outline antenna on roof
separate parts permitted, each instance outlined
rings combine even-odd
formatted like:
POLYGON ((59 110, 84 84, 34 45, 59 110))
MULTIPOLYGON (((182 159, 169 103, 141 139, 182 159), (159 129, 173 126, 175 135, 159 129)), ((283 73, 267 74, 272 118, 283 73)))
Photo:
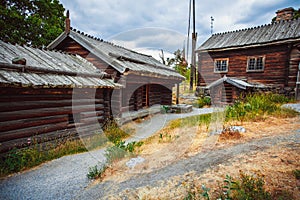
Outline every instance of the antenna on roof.
POLYGON ((211 34, 213 34, 213 24, 214 20, 213 16, 211 16, 211 34))

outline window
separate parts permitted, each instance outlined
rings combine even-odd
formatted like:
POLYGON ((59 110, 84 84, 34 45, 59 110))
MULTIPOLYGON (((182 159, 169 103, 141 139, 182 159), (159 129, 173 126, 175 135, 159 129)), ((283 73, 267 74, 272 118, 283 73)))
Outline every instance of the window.
POLYGON ((247 70, 248 72, 255 71, 262 71, 264 70, 264 66, 265 58, 262 56, 258 56, 260 57, 248 57, 247 64, 247 70))
POLYGON ((214 72, 217 73, 223 73, 228 71, 228 63, 229 59, 218 59, 214 60, 214 72))

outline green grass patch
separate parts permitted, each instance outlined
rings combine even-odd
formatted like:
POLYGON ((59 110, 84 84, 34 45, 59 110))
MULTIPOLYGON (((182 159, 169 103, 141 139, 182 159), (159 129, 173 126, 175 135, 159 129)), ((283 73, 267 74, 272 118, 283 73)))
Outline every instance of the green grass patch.
POLYGON ((205 114, 201 115, 193 116, 181 119, 177 119, 173 120, 168 123, 167 128, 171 130, 177 128, 191 127, 194 126, 199 125, 197 126, 205 125, 209 125, 211 121, 212 117, 212 114, 205 114))
POLYGON ((282 95, 269 93, 270 94, 261 94, 258 93, 249 95, 244 98, 240 98, 240 100, 236 101, 235 104, 226 108, 226 121, 235 120, 242 122, 245 121, 251 121, 264 120, 266 117, 271 115, 279 117, 293 117, 297 116, 298 112, 285 108, 281 108, 282 104, 290 102, 291 100, 282 95))
POLYGON ((38 165, 44 162, 52 160, 67 155, 79 153, 88 151, 80 140, 70 140, 63 143, 57 144, 59 145, 50 144, 45 147, 41 144, 33 144, 26 148, 19 149, 15 148, 6 153, 1 155, 0 160, 1 158, 0 167, 0 177, 13 173, 28 169, 38 165))
POLYGON ((111 120, 107 122, 106 122, 104 126, 104 133, 108 140, 114 143, 130 136, 130 134, 131 130, 125 130, 121 129, 117 123, 115 121, 111 120))

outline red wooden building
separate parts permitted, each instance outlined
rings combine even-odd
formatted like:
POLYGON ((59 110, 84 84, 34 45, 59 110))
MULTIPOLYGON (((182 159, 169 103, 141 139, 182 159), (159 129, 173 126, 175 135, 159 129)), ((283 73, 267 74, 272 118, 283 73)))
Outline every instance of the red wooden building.
POLYGON ((299 91, 297 94, 297 73, 299 77, 300 49, 300 19, 288 20, 282 17, 284 13, 284 17, 293 16, 285 14, 290 10, 288 8, 277 12, 277 20, 273 23, 252 28, 222 33, 214 34, 198 48, 198 90, 201 91, 207 89, 206 86, 210 85, 210 92, 219 97, 219 103, 229 103, 233 101, 238 93, 249 89, 270 88, 286 95, 295 97, 299 98, 299 91), (243 81, 248 87, 238 88, 233 84, 221 80, 228 80, 223 76, 237 80, 243 81), (212 82, 219 80, 217 84, 212 82))
POLYGON ((120 117, 129 111, 138 111, 156 105, 172 105, 172 88, 184 80, 184 77, 169 67, 162 64, 151 56, 145 55, 113 44, 83 33, 70 27, 70 21, 67 16, 65 31, 47 47, 50 49, 55 49, 80 55, 92 63, 100 69, 113 76, 115 81, 123 86, 121 90, 114 90, 112 97, 113 113, 115 118, 120 117))
POLYGON ((25 46, 12 45, 0 41, 0 149, 0 153, 8 150, 14 147, 22 147, 28 145, 33 137, 39 142, 45 142, 75 136, 80 132, 80 136, 84 136, 92 133, 96 130, 100 131, 102 122, 111 116, 110 104, 112 91, 117 85, 110 79, 110 75, 99 71, 94 65, 77 55, 37 49, 25 46))

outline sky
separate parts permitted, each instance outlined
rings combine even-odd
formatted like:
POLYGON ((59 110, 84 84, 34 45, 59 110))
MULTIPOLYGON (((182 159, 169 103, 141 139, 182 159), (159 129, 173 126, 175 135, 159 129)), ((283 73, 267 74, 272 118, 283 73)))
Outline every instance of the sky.
MULTIPOLYGON (((171 57, 176 50, 186 48, 185 52, 190 52, 191 43, 188 39, 189 9, 189 0, 107 0, 60 0, 66 10, 70 11, 71 26, 76 29, 121 46, 143 53, 151 55, 158 59, 162 49, 166 58, 171 57)), ((219 33, 254 27, 270 23, 277 10, 289 7, 300 8, 300 0, 195 0, 195 21, 197 36, 197 48, 211 36, 211 30, 215 33, 219 33), (213 17, 213 29, 211 29, 211 17, 213 17)), ((192 29, 190 26, 190 38, 192 29)))

